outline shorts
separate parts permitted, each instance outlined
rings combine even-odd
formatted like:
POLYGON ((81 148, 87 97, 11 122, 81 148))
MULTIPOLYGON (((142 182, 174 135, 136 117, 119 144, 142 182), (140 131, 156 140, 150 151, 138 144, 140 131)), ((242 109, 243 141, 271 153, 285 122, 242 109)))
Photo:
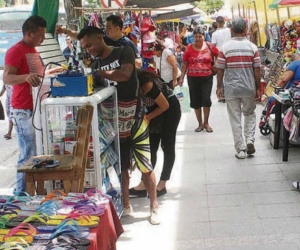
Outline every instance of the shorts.
POLYGON ((151 162, 150 145, 149 138, 148 123, 142 118, 137 118, 134 123, 131 130, 131 136, 127 138, 120 139, 120 147, 121 169, 122 171, 130 169, 131 163, 131 159, 134 158, 136 164, 138 169, 143 173, 148 173, 154 170, 153 169, 151 162))
POLYGON ((211 94, 213 82, 213 77, 211 74, 210 76, 200 77, 189 76, 187 77, 189 89, 190 99, 190 107, 194 109, 199 109, 202 107, 211 107, 212 104, 211 99, 211 94))

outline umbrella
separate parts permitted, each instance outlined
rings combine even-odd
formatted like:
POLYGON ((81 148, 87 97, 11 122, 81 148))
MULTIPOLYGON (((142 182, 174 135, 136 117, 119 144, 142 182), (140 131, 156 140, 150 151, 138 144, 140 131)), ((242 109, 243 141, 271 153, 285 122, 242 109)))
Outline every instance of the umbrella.
POLYGON ((278 6, 281 1, 282 0, 275 0, 270 4, 269 5, 269 9, 276 9, 280 6, 278 6))
POLYGON ((300 0, 281 0, 279 4, 280 5, 300 5, 300 0))
POLYGON ((136 164, 143 174, 144 173, 151 171, 152 169, 150 149, 149 138, 148 121, 144 119, 137 119, 131 129, 132 136, 131 147, 132 153, 134 157, 136 164))

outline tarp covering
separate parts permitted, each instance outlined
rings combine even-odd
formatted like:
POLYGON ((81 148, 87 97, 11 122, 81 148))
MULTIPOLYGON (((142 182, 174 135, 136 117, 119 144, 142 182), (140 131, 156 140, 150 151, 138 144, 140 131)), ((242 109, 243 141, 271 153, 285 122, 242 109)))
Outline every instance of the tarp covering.
POLYGON ((157 8, 170 6, 184 3, 193 2, 195 1, 187 0, 128 0, 126 4, 126 6, 136 6, 140 8, 157 8))
POLYGON ((57 24, 58 16, 59 4, 59 0, 50 0, 52 1, 46 0, 35 0, 33 6, 32 15, 38 15, 42 17, 46 20, 47 24, 46 32, 49 33, 54 34, 55 28, 56 22, 57 24))

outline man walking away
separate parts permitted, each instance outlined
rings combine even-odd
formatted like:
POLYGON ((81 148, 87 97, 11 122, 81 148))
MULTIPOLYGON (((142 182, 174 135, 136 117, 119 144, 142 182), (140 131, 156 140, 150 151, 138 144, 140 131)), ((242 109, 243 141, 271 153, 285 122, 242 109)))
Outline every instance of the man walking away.
POLYGON ((260 77, 261 79, 260 68, 261 64, 260 57, 257 46, 247 40, 246 36, 247 28, 246 21, 242 18, 237 18, 232 21, 231 29, 233 36, 233 38, 222 46, 219 53, 217 66, 218 70, 217 77, 218 81, 217 88, 217 97, 222 97, 222 90, 221 85, 223 80, 229 119, 230 120, 236 152, 235 156, 239 159, 246 159, 246 154, 251 155, 255 153, 254 143, 255 139, 256 113, 255 112, 256 106, 255 99, 256 93, 259 98, 260 96, 260 77), (243 113, 244 119, 244 127, 241 123, 241 117, 243 113))

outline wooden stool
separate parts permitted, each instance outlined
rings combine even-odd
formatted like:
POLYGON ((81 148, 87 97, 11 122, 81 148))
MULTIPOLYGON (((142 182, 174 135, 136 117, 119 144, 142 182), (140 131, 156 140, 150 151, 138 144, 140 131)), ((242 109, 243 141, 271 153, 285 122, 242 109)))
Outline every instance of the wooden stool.
POLYGON ((71 192, 83 192, 85 175, 86 168, 88 164, 88 148, 93 112, 93 106, 88 103, 79 109, 77 115, 77 125, 76 140, 77 142, 73 150, 73 155, 47 155, 31 157, 27 162, 18 169, 18 172, 25 172, 26 190, 31 196, 35 194, 42 195, 44 194, 44 181, 62 180, 64 185, 64 190, 66 193, 71 192), (37 158, 44 160, 60 160, 60 165, 54 168, 33 168, 33 160, 37 158), (35 190, 35 182, 38 184, 35 190))

